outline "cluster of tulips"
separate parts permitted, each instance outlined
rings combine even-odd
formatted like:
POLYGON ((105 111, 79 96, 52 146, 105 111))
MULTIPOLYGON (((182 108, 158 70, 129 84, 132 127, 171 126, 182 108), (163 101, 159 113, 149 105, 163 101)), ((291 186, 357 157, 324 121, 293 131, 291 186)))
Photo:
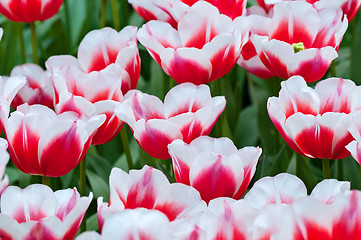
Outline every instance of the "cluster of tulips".
MULTIPOLYGON (((0 239, 160 239, 188 240, 193 239, 233 239, 237 240, 290 239, 361 239, 361 190, 351 190, 349 182, 326 179, 317 184, 309 196, 304 183, 294 175, 282 173, 274 177, 262 177, 249 188, 262 152, 260 147, 237 148, 229 137, 215 138, 208 136, 225 108, 227 96, 212 96, 208 83, 217 81, 238 65, 257 77, 284 79, 278 97, 270 97, 266 105, 271 120, 285 141, 296 153, 309 158, 330 159, 341 159, 352 155, 361 165, 361 87, 350 80, 335 77, 321 80, 338 54, 340 45, 349 23, 356 15, 361 5, 361 0, 311 0, 285 1, 257 0, 258 6, 246 7, 248 1, 240 0, 227 1, 165 0, 128 0, 134 9, 146 22, 141 28, 126 26, 120 32, 108 27, 88 32, 79 45, 76 57, 69 55, 56 55, 47 59, 44 68, 34 63, 27 63, 14 67, 9 76, 0 77, 0 122, 6 139, 0 138, 0 239), (109 178, 109 204, 101 196, 97 200, 97 216, 99 232, 89 231, 77 235, 85 214, 93 199, 93 192, 86 196, 75 188, 54 191, 44 184, 32 184, 23 189, 9 185, 9 178, 4 174, 9 158, 21 172, 48 177, 58 177, 68 174, 84 159, 90 146, 104 144, 115 138, 125 124, 129 126, 138 145, 154 159, 171 159, 176 183, 171 183, 163 172, 147 165, 138 170, 132 169, 128 161, 129 173, 119 168, 113 168, 109 178), (141 61, 137 42, 143 45, 157 64, 178 84, 168 91, 164 100, 136 89, 141 72, 141 61), (313 88, 307 85, 320 80, 313 88)), ((30 22, 47 20, 57 13, 63 0, 0 0, 0 12, 11 21, 30 22)))

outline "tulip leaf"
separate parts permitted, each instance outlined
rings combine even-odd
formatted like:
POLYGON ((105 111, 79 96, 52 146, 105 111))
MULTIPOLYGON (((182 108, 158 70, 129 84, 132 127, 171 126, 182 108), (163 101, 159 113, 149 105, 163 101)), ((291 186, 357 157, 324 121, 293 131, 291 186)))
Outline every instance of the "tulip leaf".
POLYGON ((247 146, 252 146, 256 145, 259 139, 259 134, 257 122, 257 110, 254 104, 248 106, 239 113, 238 122, 237 120, 236 125, 234 133, 234 141, 235 145, 239 148, 247 146))
POLYGON ((351 74, 351 78, 357 85, 361 85, 361 36, 361 17, 360 12, 350 24, 351 30, 353 34, 353 40, 351 52, 351 69, 350 67, 351 74))
POLYGON ((105 181, 108 181, 109 175, 112 168, 112 166, 107 159, 97 154, 91 152, 87 154, 87 163, 89 163, 88 168, 94 171, 100 177, 105 181))
POLYGON ((102 196, 104 200, 104 202, 108 202, 109 200, 109 195, 110 191, 109 190, 109 186, 105 180, 92 171, 88 169, 87 170, 86 175, 91 187, 91 189, 94 195, 94 199, 98 199, 97 198, 102 196))
POLYGON ((87 218, 86 223, 86 230, 89 231, 98 231, 99 228, 98 223, 97 217, 97 213, 92 214, 90 217, 87 218))

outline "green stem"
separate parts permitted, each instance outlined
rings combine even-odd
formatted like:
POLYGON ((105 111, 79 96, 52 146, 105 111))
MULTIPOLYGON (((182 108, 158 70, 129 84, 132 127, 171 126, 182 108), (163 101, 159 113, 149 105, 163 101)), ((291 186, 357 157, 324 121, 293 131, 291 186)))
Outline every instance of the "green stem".
MULTIPOLYGON (((85 196, 86 194, 86 155, 83 160, 80 163, 80 194, 81 196, 85 196)), ((84 232, 86 229, 86 216, 85 214, 80 228, 81 232, 84 232)))
POLYGON ((330 177, 330 163, 329 159, 322 159, 323 176, 324 179, 329 179, 330 177))
POLYGON ((23 30, 23 24, 24 23, 20 22, 18 24, 18 32, 20 47, 22 63, 25 63, 26 61, 25 47, 24 43, 23 30))
MULTIPOLYGON (((212 97, 218 96, 222 95, 221 94, 220 80, 222 79, 218 79, 212 82, 212 97)), ((223 112, 217 121, 215 125, 215 133, 216 137, 221 137, 222 135, 222 126, 223 122, 222 119, 222 115, 226 113, 223 112)))
POLYGON ((35 22, 30 22, 29 25, 30 25, 31 35, 32 46, 33 54, 33 61, 35 64, 39 64, 38 51, 37 43, 36 30, 35 22))
POLYGON ((343 159, 339 159, 341 160, 337 160, 338 172, 338 180, 343 180, 344 178, 344 173, 343 175, 344 170, 343 163, 343 159))
POLYGON ((51 184, 51 180, 50 177, 44 176, 42 176, 42 183, 43 185, 47 185, 47 186, 51 187, 50 184, 51 184))
POLYGON ((104 28, 106 23, 106 12, 107 0, 102 0, 101 12, 100 21, 100 28, 104 28))
POLYGON ((114 29, 118 31, 120 30, 120 26, 118 10, 117 5, 117 0, 111 0, 112 9, 113 21, 113 25, 114 29))
POLYGON ((68 39, 69 43, 69 48, 71 49, 72 44, 71 37, 70 19, 69 8, 68 4, 68 0, 64 0, 64 4, 62 5, 64 5, 65 13, 65 18, 67 30, 68 39))
POLYGON ((129 145, 129 141, 126 132, 126 128, 123 127, 123 128, 120 132, 121 139, 125 155, 126 155, 126 159, 129 170, 133 169, 134 168, 131 154, 129 145))
POLYGON ((129 19, 129 13, 128 0, 122 0, 122 8, 124 20, 124 24, 127 24, 129 19))

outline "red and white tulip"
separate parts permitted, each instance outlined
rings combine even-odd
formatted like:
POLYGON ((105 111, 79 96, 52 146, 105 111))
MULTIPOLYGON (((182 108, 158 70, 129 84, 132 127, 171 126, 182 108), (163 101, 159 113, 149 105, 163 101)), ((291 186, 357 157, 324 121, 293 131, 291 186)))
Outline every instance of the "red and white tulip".
POLYGON ((161 66, 165 73, 172 77, 178 84, 186 82, 191 82, 198 85, 210 82, 222 77, 232 69, 240 55, 241 48, 248 39, 249 31, 249 23, 247 18, 243 17, 239 17, 233 20, 225 15, 219 13, 217 8, 205 1, 199 1, 192 6, 186 14, 181 17, 178 23, 177 28, 173 28, 169 23, 158 21, 151 21, 145 24, 138 32, 138 39, 147 49, 150 54, 157 62, 161 66))
POLYGON ((218 197, 228 197, 236 199, 240 199, 245 192, 256 170, 257 163, 262 151, 260 148, 250 147, 246 147, 238 150, 230 139, 226 138, 215 139, 207 136, 200 136, 188 144, 179 139, 175 140, 168 145, 169 153, 172 159, 175 175, 177 182, 192 186, 200 192, 202 199, 208 203, 211 200, 218 197))
MULTIPOLYGON (((305 0, 309 3, 315 5, 313 6, 319 10, 328 8, 330 9, 334 8, 335 9, 342 9, 343 13, 347 15, 347 20, 351 21, 357 13, 359 9, 361 4, 361 0, 305 0)), ((286 1, 296 1, 294 0, 256 0, 258 4, 268 12, 273 8, 273 6, 279 2, 286 1)))
POLYGON ((177 0, 127 0, 133 7, 136 12, 146 21, 157 20, 169 23, 172 27, 177 28, 177 25, 180 18, 189 10, 189 6, 181 1, 177 0))
POLYGON ((208 85, 201 85, 197 86, 191 83, 183 83, 171 89, 165 97, 164 103, 157 97, 143 93, 137 90, 132 90, 125 95, 125 100, 116 111, 118 117, 129 125, 133 132, 134 136, 141 148, 147 152, 150 156, 161 159, 165 159, 170 158, 167 147, 174 139, 181 139, 188 144, 194 139, 202 135, 208 135, 212 129, 216 121, 225 108, 226 101, 224 97, 219 96, 211 98, 210 91, 208 85))
POLYGON ((1 237, 5 240, 18 239, 37 239, 70 240, 74 238, 78 230, 84 215, 92 199, 92 194, 87 197, 81 197, 75 188, 71 189, 60 190, 53 192, 48 186, 37 184, 27 186, 24 190, 14 186, 9 186, 3 193, 1 197, 0 232, 1 237))
POLYGON ((51 73, 47 70, 44 71, 41 67, 35 64, 31 63, 27 63, 22 65, 17 66, 12 69, 10 76, 24 76, 26 79, 26 85, 22 87, 13 100, 11 105, 16 109, 20 105, 24 103, 28 103, 30 105, 37 104, 41 104, 53 109, 53 103, 54 91, 52 82, 51 77, 51 73))
POLYGON ((43 21, 48 19, 52 17, 57 13, 61 6, 64 0, 24 0, 26 1, 20 0, 0 0, 0 13, 4 15, 7 18, 12 21, 21 22, 28 22, 43 21))
POLYGON ((121 212, 114 214, 106 219, 101 235, 93 232, 87 232, 80 235, 75 239, 80 240, 101 240, 120 239, 125 240, 144 239, 152 239, 165 240, 174 239, 174 237, 170 227, 170 223, 167 217, 161 212, 154 210, 140 208, 134 209, 127 209, 121 212))
POLYGON ((300 75, 308 82, 312 82, 318 80, 323 77, 331 63, 338 56, 337 51, 348 24, 347 19, 343 17, 342 10, 330 9, 316 10, 313 5, 302 1, 286 1, 275 4, 273 11, 268 17, 260 15, 253 15, 250 22, 253 22, 253 33, 251 33, 249 46, 242 51, 242 57, 238 63, 254 74, 260 77, 272 77, 260 68, 258 59, 254 61, 255 51, 259 59, 270 72, 281 78, 286 79, 294 75, 300 75), (241 63, 243 59, 246 63, 241 63))
POLYGON ((130 170, 129 174, 118 168, 113 168, 109 179, 110 191, 110 203, 103 203, 103 197, 98 198, 98 220, 99 228, 102 232, 104 222, 108 218, 113 215, 126 209, 144 208, 151 209, 155 209, 160 211, 167 216, 170 221, 187 217, 197 214, 205 209, 206 205, 201 199, 199 193, 194 189, 185 185, 177 183, 170 184, 165 175, 160 171, 145 165, 141 170, 130 170))
POLYGON ((9 145, 9 152, 12 160, 18 169, 28 174, 40 175, 52 177, 58 177, 66 174, 78 165, 85 155, 90 145, 92 137, 96 130, 105 121, 105 116, 95 116, 89 119, 81 118, 74 112, 66 112, 58 115, 52 110, 42 105, 31 105, 23 104, 4 121, 4 129, 9 145))
POLYGON ((275 126, 289 146, 298 153, 308 157, 315 158, 340 159, 351 155, 344 147, 354 139, 348 131, 351 121, 351 116, 353 112, 361 108, 361 103, 356 90, 358 87, 350 80, 346 80, 338 78, 331 78, 318 82, 314 89, 308 87, 303 78, 299 76, 295 76, 281 83, 282 87, 278 97, 271 97, 268 101, 268 112, 271 119, 275 126))
POLYGON ((84 37, 79 46, 77 58, 70 56, 54 56, 49 59, 46 64, 48 69, 53 70, 57 67, 61 69, 67 66, 74 68, 85 73, 97 72, 101 73, 106 72, 107 68, 115 65, 119 68, 123 69, 122 76, 117 80, 121 82, 121 88, 123 95, 130 89, 135 89, 140 75, 140 59, 137 44, 137 28, 133 26, 127 26, 118 32, 115 30, 107 27, 102 29, 91 31, 84 37))

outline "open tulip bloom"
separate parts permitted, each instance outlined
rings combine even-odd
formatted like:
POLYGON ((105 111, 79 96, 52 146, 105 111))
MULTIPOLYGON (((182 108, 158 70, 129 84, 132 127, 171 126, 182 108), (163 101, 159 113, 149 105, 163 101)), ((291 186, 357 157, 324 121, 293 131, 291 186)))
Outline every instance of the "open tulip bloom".
POLYGON ((18 169, 28 174, 41 175, 51 177, 58 177, 66 174, 78 165, 85 155, 91 143, 92 137, 99 126, 106 120, 104 115, 95 116, 89 119, 85 118, 81 118, 74 112, 65 112, 58 115, 52 110, 42 105, 31 105, 23 104, 4 121, 4 129, 9 145, 9 152, 12 160, 18 169))
MULTIPOLYGON (((178 22, 181 17, 190 9, 188 8, 200 0, 134 0, 128 0, 132 5, 134 9, 141 17, 147 21, 154 20, 158 20, 169 23, 172 27, 177 28, 178 22)), ((222 1, 218 0, 208 0, 206 1, 218 8, 219 12, 228 16, 233 19, 239 16, 242 16, 245 10, 246 5, 247 1, 243 0, 231 0, 226 3, 222 1)))
POLYGON ((110 204, 104 203, 102 197, 98 199, 98 222, 100 231, 102 231, 104 221, 110 216, 125 209, 143 208, 160 210, 171 221, 195 215, 204 210, 206 206, 200 197, 199 193, 194 189, 188 186, 178 183, 174 183, 170 184, 165 175, 160 171, 145 165, 141 170, 131 170, 128 174, 122 170, 117 168, 113 168, 109 179, 110 191, 110 204))
POLYGON ((76 240, 103 240, 120 239, 124 240, 143 239, 160 239, 158 240, 174 239, 169 220, 165 215, 158 211, 141 208, 135 209, 127 209, 121 212, 115 214, 106 219, 101 235, 93 232, 87 232, 80 235, 76 240))
POLYGON ((116 113, 119 118, 128 124, 133 132, 134 136, 141 148, 147 152, 150 156, 161 159, 165 159, 170 158, 167 147, 174 139, 181 139, 188 144, 194 139, 202 135, 208 135, 212 129, 216 121, 225 108, 226 102, 225 98, 221 96, 211 97, 208 85, 201 85, 197 86, 191 83, 183 83, 171 89, 165 97, 164 103, 157 97, 143 93, 137 90, 130 91, 124 96, 125 100, 116 110, 116 113))
POLYGON ((49 59, 46 64, 48 69, 53 70, 56 68, 73 67, 85 73, 97 72, 101 73, 106 71, 108 67, 115 67, 112 65, 116 65, 123 70, 116 70, 121 72, 121 78, 117 79, 121 82, 121 88, 123 95, 130 89, 134 89, 136 88, 140 73, 140 60, 137 45, 137 28, 133 26, 127 26, 118 32, 115 30, 107 27, 102 29, 91 31, 84 37, 79 46, 77 58, 70 56, 54 56, 49 59))
POLYGON ((0 234, 3 240, 20 239, 40 239, 63 240, 71 240, 75 237, 84 215, 92 199, 92 193, 87 197, 81 197, 75 188, 71 189, 60 190, 53 192, 48 186, 37 184, 27 186, 24 190, 14 186, 9 186, 4 192, 1 197, 0 230, 0 234))
POLYGON ((141 44, 145 46, 150 54, 162 68, 166 74, 170 76, 178 83, 191 82, 198 85, 210 82, 222 77, 232 69, 239 57, 242 46, 248 40, 249 30, 249 23, 247 18, 239 17, 233 20, 225 15, 219 13, 217 8, 205 1, 199 1, 193 5, 187 13, 180 18, 176 29, 172 27, 169 23, 158 21, 151 21, 145 24, 138 32, 138 38, 141 44))
POLYGON ((273 9, 273 13, 268 16, 264 16, 255 14, 250 16, 250 20, 252 25, 250 41, 242 51, 242 56, 238 62, 240 65, 259 77, 272 77, 271 73, 281 78, 286 79, 294 75, 300 75, 308 82, 312 82, 318 80, 323 77, 331 63, 338 56, 337 51, 348 24, 347 18, 343 18, 342 11, 335 9, 328 9, 316 10, 311 4, 301 1, 285 1, 276 4, 273 9), (260 62, 269 70, 264 70, 260 62), (257 56, 260 60, 253 59, 257 56))
POLYGON ((28 22, 43 21, 49 19, 57 13, 63 2, 63 0, 35 0, 37 1, 31 0, 0 0, 0 13, 7 17, 9 20, 19 22, 28 22))
POLYGON ((350 80, 346 80, 338 78, 331 78, 321 81, 316 84, 315 89, 309 88, 303 78, 299 76, 295 76, 281 83, 282 87, 278 97, 272 97, 268 99, 268 112, 271 119, 275 126, 289 146, 298 153, 311 158, 336 159, 341 159, 350 155, 345 146, 353 140, 351 135, 348 130, 351 123, 351 115, 361 108, 361 103, 359 100, 358 87, 350 80))
MULTIPOLYGON (((106 143, 113 139, 120 131, 124 123, 116 115, 114 111, 118 104, 123 101, 123 96, 121 90, 121 77, 124 72, 120 66, 116 65, 113 65, 108 67, 100 72, 95 71, 87 74, 71 66, 67 66, 60 69, 58 68, 53 69, 53 73, 52 75, 55 92, 55 111, 59 114, 68 111, 73 111, 79 114, 79 116, 85 116, 88 118, 102 114, 105 114, 106 118, 105 122, 98 129, 93 137, 92 145, 97 145, 106 143)), ((49 61, 56 60, 57 59, 52 59, 49 61)))
POLYGON ((178 22, 181 17, 189 10, 189 6, 181 1, 177 0, 127 0, 133 7, 136 12, 146 21, 157 20, 169 23, 172 27, 177 28, 178 22))
POLYGON ((51 73, 45 69, 45 71, 39 66, 35 64, 31 63, 27 63, 22 65, 17 66, 12 69, 10 76, 22 76, 26 77, 26 85, 22 87, 13 100, 11 104, 15 110, 20 104, 27 103, 30 105, 37 104, 41 104, 53 109, 53 99, 54 93, 53 86, 51 78, 51 73))
POLYGON ((311 195, 307 196, 307 190, 301 180, 296 177, 289 174, 280 174, 275 177, 269 177, 261 179, 257 181, 244 200, 249 202, 260 211, 252 223, 252 239, 298 239, 306 240, 315 239, 359 239, 360 229, 360 222, 361 191, 350 190, 350 184, 347 182, 342 182, 332 179, 325 180, 319 183, 313 190, 311 195))
MULTIPOLYGON (((347 15, 348 20, 351 21, 357 13, 359 9, 361 4, 361 0, 303 0, 308 2, 309 3, 314 4, 314 7, 320 10, 321 9, 329 8, 342 9, 343 13, 347 15)), ((296 1, 294 0, 256 0, 259 5, 267 11, 270 11, 276 3, 284 1, 296 1)))
POLYGON ((248 147, 238 150, 230 139, 226 138, 213 139, 207 136, 200 136, 188 144, 179 139, 173 141, 168 147, 173 163, 175 175, 177 182, 192 186, 200 192, 202 199, 208 203, 211 200, 218 197, 228 197, 236 199, 240 199, 245 192, 256 170, 257 163, 262 151, 260 148, 248 147))

